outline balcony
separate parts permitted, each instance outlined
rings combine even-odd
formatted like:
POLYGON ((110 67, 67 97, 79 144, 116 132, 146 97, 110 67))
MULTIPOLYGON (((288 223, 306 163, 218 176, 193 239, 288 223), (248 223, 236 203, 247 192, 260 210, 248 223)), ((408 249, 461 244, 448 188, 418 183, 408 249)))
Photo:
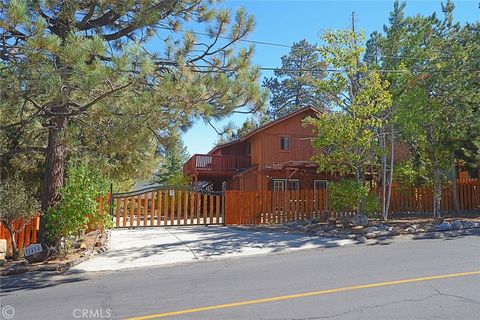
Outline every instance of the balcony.
POLYGON ((205 177, 214 176, 220 176, 225 177, 232 176, 238 172, 251 166, 251 160, 250 156, 238 155, 211 155, 195 154, 184 164, 183 168, 184 174, 191 177, 194 176, 198 177, 201 176, 205 177))

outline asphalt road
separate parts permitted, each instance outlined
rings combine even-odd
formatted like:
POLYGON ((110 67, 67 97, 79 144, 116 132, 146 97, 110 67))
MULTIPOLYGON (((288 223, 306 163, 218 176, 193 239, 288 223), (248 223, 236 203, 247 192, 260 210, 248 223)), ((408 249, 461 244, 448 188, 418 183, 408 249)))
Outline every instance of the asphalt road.
POLYGON ((468 236, 450 237, 446 234, 433 234, 437 239, 418 237, 414 239, 396 238, 382 241, 372 245, 360 245, 323 249, 316 249, 235 259, 211 261, 102 273, 82 273, 57 276, 32 274, 3 278, 1 285, 1 305, 10 306, 16 311, 13 319, 121 319, 135 317, 139 319, 153 319, 166 313, 179 311, 179 314, 163 317, 167 319, 443 319, 480 319, 480 231, 468 236), (431 276, 449 275, 447 277, 431 278, 431 276), (458 274, 472 271, 476 274, 458 274))

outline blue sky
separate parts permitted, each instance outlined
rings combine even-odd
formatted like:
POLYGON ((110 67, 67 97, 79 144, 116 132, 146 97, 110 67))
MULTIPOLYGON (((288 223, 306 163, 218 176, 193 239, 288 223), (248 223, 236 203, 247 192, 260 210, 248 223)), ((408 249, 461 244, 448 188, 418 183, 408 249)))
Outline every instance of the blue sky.
MULTIPOLYGON (((289 45, 304 38, 311 43, 317 43, 322 30, 329 29, 343 29, 351 26, 351 13, 355 10, 356 20, 356 27, 364 31, 367 38, 375 30, 382 31, 383 25, 387 23, 389 14, 393 5, 393 1, 313 1, 252 0, 248 1, 225 1, 222 5, 234 9, 243 5, 247 12, 255 16, 256 26, 254 32, 247 38, 250 40, 270 42, 289 45)), ((188 149, 190 154, 201 153, 207 153, 214 145, 218 137, 213 129, 202 121, 198 121, 183 136, 184 142, 188 149)), ((264 45, 256 45, 253 63, 265 67, 280 67, 280 58, 289 52, 288 48, 264 45)), ((456 9, 455 19, 462 22, 474 22, 480 17, 479 0, 476 1, 455 1, 456 9)), ((406 15, 414 15, 418 14, 427 15, 435 11, 441 13, 441 1, 407 1, 406 15)), ((221 128, 230 121, 240 126, 246 117, 237 115, 214 124, 221 128)), ((263 76, 269 77, 273 76, 273 72, 264 72, 263 76)))

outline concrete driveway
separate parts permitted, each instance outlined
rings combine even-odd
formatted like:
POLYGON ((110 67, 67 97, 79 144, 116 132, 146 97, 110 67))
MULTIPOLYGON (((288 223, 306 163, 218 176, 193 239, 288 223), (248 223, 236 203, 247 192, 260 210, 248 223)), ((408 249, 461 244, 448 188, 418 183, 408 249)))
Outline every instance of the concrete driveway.
POLYGON ((354 240, 342 239, 329 239, 292 234, 270 233, 262 231, 249 231, 219 226, 194 226, 190 227, 174 227, 126 229, 116 229, 111 232, 110 247, 108 251, 74 267, 72 270, 81 271, 108 271, 132 268, 165 265, 176 263, 201 261, 211 259, 220 259, 263 254, 285 252, 297 250, 338 246, 354 243, 354 240))

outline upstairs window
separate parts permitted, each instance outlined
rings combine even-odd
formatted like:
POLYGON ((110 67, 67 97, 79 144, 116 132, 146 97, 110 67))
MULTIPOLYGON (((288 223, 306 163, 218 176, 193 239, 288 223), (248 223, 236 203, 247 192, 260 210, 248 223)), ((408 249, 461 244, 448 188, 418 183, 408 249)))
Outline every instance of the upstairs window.
POLYGON ((299 180, 297 179, 289 179, 288 182, 288 190, 298 191, 300 189, 299 186, 299 180))
POLYGON ((289 141, 288 137, 284 136, 282 137, 280 137, 280 150, 284 151, 288 151, 289 149, 289 141))
POLYGON ((284 191, 285 189, 285 180, 281 179, 274 179, 273 182, 273 191, 284 191))
POLYGON ((251 146, 250 142, 247 142, 246 145, 246 154, 249 155, 251 154, 251 146))
POLYGON ((327 189, 327 181, 325 180, 314 180, 314 189, 317 190, 323 190, 327 189))

